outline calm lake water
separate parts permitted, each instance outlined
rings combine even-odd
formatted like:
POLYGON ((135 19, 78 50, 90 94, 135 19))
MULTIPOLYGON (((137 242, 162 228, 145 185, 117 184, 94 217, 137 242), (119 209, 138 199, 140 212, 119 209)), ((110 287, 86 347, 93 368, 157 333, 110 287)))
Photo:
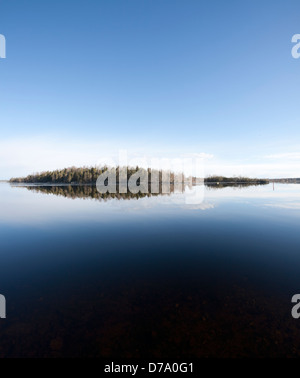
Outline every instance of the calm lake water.
POLYGON ((124 200, 113 199, 99 200, 92 189, 42 188, 11 187, 8 183, 0 183, 0 291, 7 299, 7 319, 0 319, 0 357, 41 357, 78 356, 116 358, 120 357, 163 358, 300 356, 300 321, 291 317, 291 297, 300 291, 300 184, 272 185, 247 187, 199 188, 204 197, 203 203, 187 204, 183 193, 124 200))

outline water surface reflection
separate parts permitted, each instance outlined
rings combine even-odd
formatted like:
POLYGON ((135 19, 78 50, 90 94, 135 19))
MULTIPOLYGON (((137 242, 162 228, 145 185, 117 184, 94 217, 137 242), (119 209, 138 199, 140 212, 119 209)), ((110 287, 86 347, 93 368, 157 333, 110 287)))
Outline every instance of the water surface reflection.
POLYGON ((300 356, 300 334, 298 322, 291 318, 291 297, 300 291, 300 250, 299 219, 300 190, 298 185, 273 185, 254 187, 212 189, 204 187, 204 201, 196 205, 186 204, 183 193, 174 193, 164 196, 159 195, 130 200, 99 200, 93 188, 40 188, 28 189, 0 183, 0 236, 1 240, 0 291, 7 299, 7 319, 0 323, 0 356, 67 356, 169 358, 180 358, 212 356, 300 356))

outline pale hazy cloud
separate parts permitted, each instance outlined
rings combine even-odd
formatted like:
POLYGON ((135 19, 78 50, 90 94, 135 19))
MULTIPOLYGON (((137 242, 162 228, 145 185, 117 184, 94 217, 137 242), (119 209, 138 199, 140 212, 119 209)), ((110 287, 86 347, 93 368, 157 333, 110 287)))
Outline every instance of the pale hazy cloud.
POLYGON ((255 163, 251 164, 247 163, 243 164, 237 164, 225 162, 224 163, 220 162, 216 164, 207 162, 205 165, 205 175, 221 175, 233 177, 234 176, 246 176, 256 178, 300 178, 300 162, 292 164, 288 163, 266 163, 264 160, 260 163, 255 163))
MULTIPOLYGON (((300 177, 300 153, 271 154, 257 161, 255 157, 251 162, 251 157, 247 157, 247 160, 223 159, 209 152, 203 152, 197 147, 195 152, 188 147, 174 148, 177 146, 155 146, 139 144, 130 144, 117 141, 100 140, 102 141, 74 140, 58 136, 41 136, 35 137, 9 139, 0 141, 0 178, 5 179, 22 176, 42 171, 60 169, 73 166, 93 166, 101 164, 119 164, 119 151, 127 149, 129 161, 134 158, 145 159, 151 167, 151 159, 155 158, 160 159, 203 159, 203 175, 245 176, 261 178, 275 178, 300 177)), ((178 164, 178 169, 182 167, 178 164)))
POLYGON ((291 202, 289 203, 268 204, 265 204, 265 206, 275 208, 285 209, 292 210, 300 210, 300 202, 291 202))
MULTIPOLYGON (((174 164, 174 159, 179 158, 183 159, 181 152, 177 156, 174 151, 168 151, 167 149, 144 146, 138 144, 132 145, 116 141, 111 142, 103 140, 99 142, 98 141, 74 140, 60 137, 46 136, 39 137, 31 137, 19 139, 10 139, 0 141, 0 178, 7 179, 13 177, 18 177, 34 173, 50 170, 61 169, 74 166, 80 167, 85 166, 108 165, 112 166, 121 164, 119 152, 124 150, 128 153, 128 165, 151 166, 151 162, 153 158, 161 159, 158 168, 166 169, 165 164, 173 160, 170 169, 176 170, 182 167, 174 164)), ((189 155, 194 158, 209 158, 214 155, 199 152, 199 153, 189 155)))
POLYGON ((210 154, 202 152, 203 153, 189 153, 183 154, 181 155, 183 158, 187 158, 204 159, 213 159, 214 157, 214 155, 212 154, 210 154))
POLYGON ((265 156, 265 158, 270 159, 276 159, 293 160, 300 160, 300 152, 291 152, 287 153, 283 153, 270 155, 265 156))

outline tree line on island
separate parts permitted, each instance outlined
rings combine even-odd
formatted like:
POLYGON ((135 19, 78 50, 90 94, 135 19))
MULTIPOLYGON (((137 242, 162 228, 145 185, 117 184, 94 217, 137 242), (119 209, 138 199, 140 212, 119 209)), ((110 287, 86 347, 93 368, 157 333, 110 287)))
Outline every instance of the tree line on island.
MULTIPOLYGON (((166 171, 158 170, 145 169, 138 167, 122 167, 110 168, 105 166, 100 168, 95 167, 89 168, 79 168, 73 167, 60 170, 50 171, 30 175, 26 177, 18 178, 13 178, 9 181, 12 183, 24 183, 47 184, 95 184, 99 176, 111 169, 115 169, 117 182, 119 181, 119 177, 125 173, 125 177, 129 180, 131 176, 135 174, 139 171, 143 174, 146 173, 150 183, 152 175, 158 178, 159 182, 163 182, 163 175, 167 173, 166 171)), ((176 174, 174 172, 169 172, 168 175, 170 182, 181 181, 185 181, 185 176, 176 174)))

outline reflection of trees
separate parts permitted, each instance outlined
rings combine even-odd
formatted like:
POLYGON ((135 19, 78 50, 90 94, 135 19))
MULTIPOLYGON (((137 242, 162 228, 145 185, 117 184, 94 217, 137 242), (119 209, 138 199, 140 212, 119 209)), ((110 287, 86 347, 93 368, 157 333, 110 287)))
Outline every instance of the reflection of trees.
MULTIPOLYGON (((151 193, 151 183, 148 187, 148 193, 143 193, 140 191, 137 193, 132 193, 128 188, 127 193, 119 193, 119 186, 117 183, 117 193, 107 193, 103 194, 99 193, 95 185, 24 185, 29 190, 37 193, 50 194, 74 199, 78 198, 87 199, 93 199, 101 201, 105 201, 111 199, 124 200, 148 198, 155 196, 168 196, 175 193, 184 193, 186 188, 190 189, 194 186, 190 183, 170 183, 172 184, 159 183, 157 193, 151 193)), ((206 183, 205 186, 208 190, 216 190, 230 187, 237 190, 251 186, 260 186, 266 184, 256 183, 246 183, 242 184, 228 183, 224 183, 214 184, 206 183)))
POLYGON ((74 199, 78 198, 87 199, 93 199, 101 201, 105 201, 111 199, 123 200, 138 199, 156 196, 169 195, 173 193, 184 192, 184 188, 177 186, 172 183, 169 187, 169 193, 165 193, 163 190, 162 184, 160 184, 158 193, 150 193, 150 185, 148 193, 143 193, 139 192, 135 194, 129 191, 126 193, 118 193, 118 186, 117 189, 117 193, 108 193, 102 194, 98 192, 96 186, 92 185, 66 185, 54 186, 50 185, 36 186, 25 186, 27 189, 36 193, 50 194, 74 199))

